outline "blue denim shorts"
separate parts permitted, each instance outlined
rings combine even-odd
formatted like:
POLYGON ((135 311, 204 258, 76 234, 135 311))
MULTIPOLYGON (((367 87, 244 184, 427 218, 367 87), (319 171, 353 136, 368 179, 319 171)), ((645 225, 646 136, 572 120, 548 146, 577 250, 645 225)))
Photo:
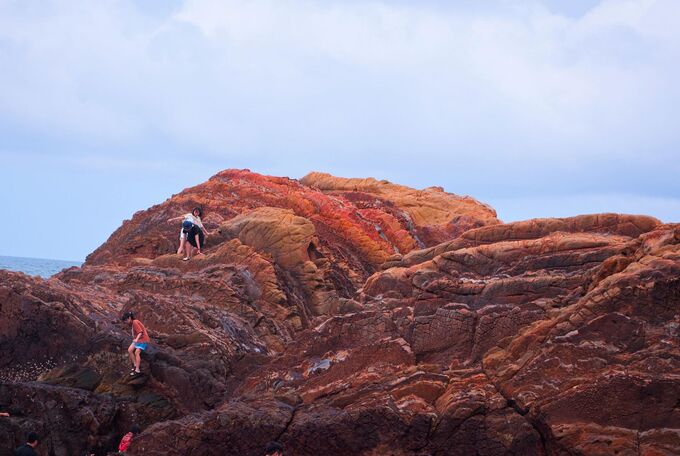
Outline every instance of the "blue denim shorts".
POLYGON ((142 351, 146 350, 147 346, 147 343, 134 343, 134 347, 137 349, 144 350, 142 351))

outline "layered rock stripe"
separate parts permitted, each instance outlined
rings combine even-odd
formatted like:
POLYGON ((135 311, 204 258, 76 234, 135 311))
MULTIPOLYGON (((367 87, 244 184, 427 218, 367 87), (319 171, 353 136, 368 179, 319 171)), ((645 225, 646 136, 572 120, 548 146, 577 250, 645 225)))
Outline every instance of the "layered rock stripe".
POLYGON ((644 216, 601 214, 503 224, 490 207, 469 197, 446 193, 440 188, 418 190, 374 179, 347 179, 314 172, 300 180, 259 175, 246 170, 227 170, 146 210, 138 212, 87 258, 82 268, 71 268, 48 280, 0 271, 0 409, 13 415, 0 421, 0 456, 19 444, 29 426, 46 436, 44 449, 58 455, 111 452, 134 422, 144 429, 128 451, 133 455, 260 455, 267 441, 278 440, 294 455, 661 455, 680 454, 680 316, 680 226, 644 216), (206 255, 184 263, 176 254, 179 224, 166 222, 198 205, 203 207, 208 231, 206 255), (152 349, 142 357, 143 376, 129 378, 126 351, 130 336, 117 317, 133 309, 151 333, 152 349))

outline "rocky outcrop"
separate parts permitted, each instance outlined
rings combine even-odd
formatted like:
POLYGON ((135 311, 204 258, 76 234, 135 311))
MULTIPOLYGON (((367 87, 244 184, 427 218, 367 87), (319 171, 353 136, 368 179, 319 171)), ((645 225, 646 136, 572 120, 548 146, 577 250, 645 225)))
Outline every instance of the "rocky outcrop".
POLYGON ((299 181, 263 176, 246 171, 226 171, 127 220, 80 268, 71 268, 48 280, 0 271, 0 409, 13 415, 0 421, 0 456, 30 427, 47 436, 44 448, 56 455, 107 454, 134 422, 144 429, 129 451, 134 455, 258 455, 267 441, 279 440, 295 455, 513 455, 680 454, 680 346, 680 225, 664 224, 650 217, 605 214, 501 224, 492 210, 474 200, 431 189, 419 191, 373 179, 345 179, 314 173, 299 181), (209 233, 206 254, 184 263, 175 253, 179 225, 165 222, 197 205, 204 206, 209 233), (152 349, 143 355, 141 376, 130 377, 127 350, 130 329, 117 319, 125 310, 134 310, 151 331, 152 349))
POLYGON ((514 338, 488 352, 483 361, 484 366, 506 395, 514 398, 518 407, 528 412, 529 418, 541 425, 554 451, 571 451, 586 454, 624 454, 632 452, 643 454, 676 454, 680 449, 680 410, 677 406, 680 400, 678 337, 680 298, 680 227, 674 226, 660 229, 642 236, 633 261, 624 269, 601 280, 587 293, 571 304, 555 311, 551 319, 528 327, 514 338))
MULTIPOLYGON (((264 176, 245 170, 226 170, 214 176, 204 184, 184 190, 163 203, 138 213, 113 233, 109 240, 88 257, 87 264, 94 265, 114 262, 121 265, 135 258, 154 258, 160 254, 172 252, 177 242, 179 224, 166 223, 167 219, 186 213, 193 207, 200 206, 204 208, 206 227, 210 230, 217 229, 223 222, 231 220, 235 216, 262 207, 288 209, 294 214, 307 219, 314 224, 319 242, 312 247, 323 253, 333 253, 345 272, 354 271, 360 273, 355 284, 361 284, 366 274, 373 272, 373 268, 395 253, 403 254, 419 246, 428 247, 450 238, 450 232, 461 232, 470 227, 499 223, 494 210, 471 198, 452 195, 437 189, 416 190, 390 184, 360 187, 364 192, 336 192, 328 185, 321 186, 312 173, 300 181, 284 178, 264 176)), ((216 245, 209 238, 208 245, 216 245)))
POLYGON ((405 186, 394 184, 385 180, 379 181, 373 178, 341 178, 324 173, 312 172, 300 180, 303 184, 319 189, 328 195, 341 196, 357 205, 357 214, 381 226, 390 219, 385 217, 386 212, 406 226, 407 230, 414 242, 404 241, 408 247, 401 252, 408 252, 415 245, 422 248, 435 244, 459 235, 472 228, 489 225, 495 225, 499 223, 494 209, 468 196, 461 196, 447 193, 440 187, 431 187, 420 191, 405 186))

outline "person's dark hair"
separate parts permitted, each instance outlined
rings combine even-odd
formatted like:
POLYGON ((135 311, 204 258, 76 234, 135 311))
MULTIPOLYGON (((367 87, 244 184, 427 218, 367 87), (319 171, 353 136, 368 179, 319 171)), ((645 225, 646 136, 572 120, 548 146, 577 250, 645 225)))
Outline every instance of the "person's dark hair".
POLYGON ((198 211, 198 216, 201 217, 203 216, 202 208, 199 206, 193 208, 191 213, 193 214, 194 212, 198 211))
POLYGON ((35 432, 29 432, 26 439, 28 443, 35 443, 40 441, 38 434, 35 432))
POLYGON ((121 318, 121 321, 126 321, 131 318, 134 320, 134 313, 130 311, 128 311, 123 314, 121 318))
POLYGON ((135 424, 131 426, 130 431, 131 432, 136 435, 140 433, 141 431, 141 430, 139 426, 135 424))
POLYGON ((266 445, 265 450, 265 456, 269 455, 273 455, 274 453, 279 452, 283 455, 284 448, 280 443, 276 442, 271 442, 266 445))

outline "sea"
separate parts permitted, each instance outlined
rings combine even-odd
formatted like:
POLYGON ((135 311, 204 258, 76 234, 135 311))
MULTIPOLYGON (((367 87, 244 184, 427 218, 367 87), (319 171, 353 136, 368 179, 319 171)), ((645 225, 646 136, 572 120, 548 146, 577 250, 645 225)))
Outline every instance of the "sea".
POLYGON ((43 278, 48 278, 64 269, 74 266, 81 266, 82 262, 49 259, 29 258, 22 257, 0 256, 0 269, 23 272, 29 275, 35 276, 39 276, 43 278))

